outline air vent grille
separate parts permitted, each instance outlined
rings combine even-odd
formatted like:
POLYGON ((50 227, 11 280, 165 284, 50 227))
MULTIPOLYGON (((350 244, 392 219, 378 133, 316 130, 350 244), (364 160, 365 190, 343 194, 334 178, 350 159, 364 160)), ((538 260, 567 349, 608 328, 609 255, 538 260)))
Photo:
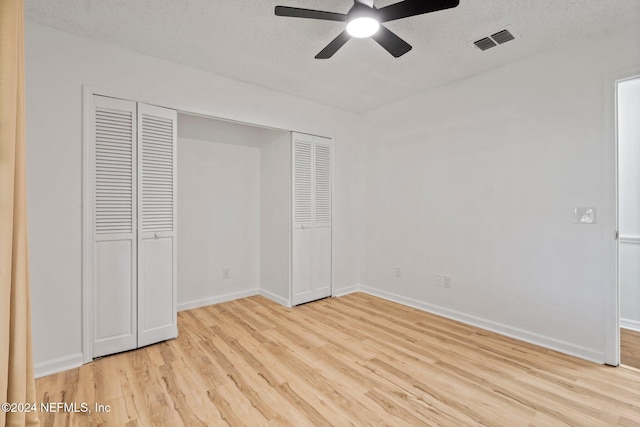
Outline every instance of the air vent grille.
POLYGON ((505 43, 509 41, 514 40, 515 37, 507 30, 506 29, 491 35, 491 37, 496 43, 501 44, 505 43))
POLYGON ((485 38, 475 41, 474 43, 479 49, 483 50, 483 51, 494 47, 498 45, 491 39, 492 38, 486 37, 485 38))
POLYGON ((510 41, 516 39, 513 31, 504 29, 491 35, 472 42, 476 47, 483 51, 487 50, 510 41))

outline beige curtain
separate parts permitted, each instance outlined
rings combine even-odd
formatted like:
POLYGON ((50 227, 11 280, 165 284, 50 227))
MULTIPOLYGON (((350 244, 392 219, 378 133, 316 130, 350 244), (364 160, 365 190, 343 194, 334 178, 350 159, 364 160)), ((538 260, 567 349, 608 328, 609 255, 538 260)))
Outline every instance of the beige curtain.
MULTIPOLYGON (((27 248, 25 160, 24 65, 24 0, 0 0, 0 403, 34 403, 36 398, 32 356, 31 325, 27 248)), ((38 426, 39 422, 36 413, 0 411, 0 426, 38 426)))

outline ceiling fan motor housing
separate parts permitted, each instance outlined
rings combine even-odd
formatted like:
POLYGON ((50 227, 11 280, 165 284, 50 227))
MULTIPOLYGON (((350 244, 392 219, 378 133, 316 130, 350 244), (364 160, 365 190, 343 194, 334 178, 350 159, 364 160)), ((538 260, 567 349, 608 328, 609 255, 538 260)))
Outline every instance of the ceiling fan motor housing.
POLYGON ((353 19, 365 17, 376 19, 379 23, 378 18, 377 9, 368 6, 362 3, 355 1, 353 6, 347 14, 347 22, 353 21, 353 19))

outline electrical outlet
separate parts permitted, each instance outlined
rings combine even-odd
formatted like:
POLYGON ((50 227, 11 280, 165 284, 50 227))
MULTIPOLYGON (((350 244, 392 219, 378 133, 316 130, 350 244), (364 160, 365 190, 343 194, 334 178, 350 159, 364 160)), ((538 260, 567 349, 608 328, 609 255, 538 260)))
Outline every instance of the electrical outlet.
POLYGON ((449 276, 443 275, 442 278, 442 285, 444 288, 451 289, 451 277, 449 276))
POLYGON ((580 208, 575 208, 574 213, 574 223, 579 224, 596 224, 596 207, 582 207, 580 208))
POLYGON ((226 267, 222 269, 222 276, 225 280, 226 279, 230 278, 230 268, 226 267))
POLYGON ((442 287, 447 289, 451 289, 452 285, 452 281, 450 276, 445 275, 441 274, 435 274, 435 278, 434 285, 438 287, 442 287))
POLYGON ((395 277, 400 278, 402 277, 402 271, 400 267, 395 267, 395 277))

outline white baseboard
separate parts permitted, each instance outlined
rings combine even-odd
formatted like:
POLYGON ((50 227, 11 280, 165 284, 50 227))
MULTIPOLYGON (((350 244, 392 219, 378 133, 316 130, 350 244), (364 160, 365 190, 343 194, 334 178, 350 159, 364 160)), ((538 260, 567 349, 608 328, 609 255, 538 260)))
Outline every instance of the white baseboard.
POLYGON ((178 311, 183 311, 187 310, 206 306, 234 300, 247 297, 254 296, 259 294, 259 289, 257 288, 248 290, 220 295, 186 302, 178 304, 178 311))
POLYGON ((259 291, 259 295, 263 296, 283 306, 287 307, 291 307, 289 300, 273 293, 264 289, 260 289, 259 291))
POLYGON ((34 374, 36 378, 38 378, 49 375, 75 368, 83 365, 84 360, 82 352, 47 361, 34 364, 34 374))
MULTIPOLYGON (((334 290, 334 296, 338 297, 357 292, 362 292, 404 305, 504 335, 513 338, 601 364, 604 360, 604 353, 559 340, 464 313, 396 294, 362 285, 358 284, 334 290)), ((265 290, 256 288, 244 291, 186 302, 178 305, 178 311, 186 310, 257 295, 261 295, 273 301, 286 307, 290 306, 288 300, 265 290)), ((38 378, 78 367, 83 365, 83 353, 77 353, 48 361, 36 363, 34 367, 35 378, 38 378)), ((640 321, 625 319, 620 319, 620 324, 622 328, 640 331, 640 321)))
POLYGON ((334 289, 333 297, 338 297, 342 296, 361 291, 364 287, 360 284, 356 284, 351 286, 335 289, 334 289))
POLYGON ((359 291, 391 301, 457 321, 474 326, 516 339, 553 350, 600 364, 604 363, 605 357, 604 353, 553 338, 506 325, 432 304, 369 287, 362 286, 359 291))
POLYGON ((620 321, 620 327, 622 328, 640 332, 640 321, 628 319, 625 319, 621 318, 620 321))

